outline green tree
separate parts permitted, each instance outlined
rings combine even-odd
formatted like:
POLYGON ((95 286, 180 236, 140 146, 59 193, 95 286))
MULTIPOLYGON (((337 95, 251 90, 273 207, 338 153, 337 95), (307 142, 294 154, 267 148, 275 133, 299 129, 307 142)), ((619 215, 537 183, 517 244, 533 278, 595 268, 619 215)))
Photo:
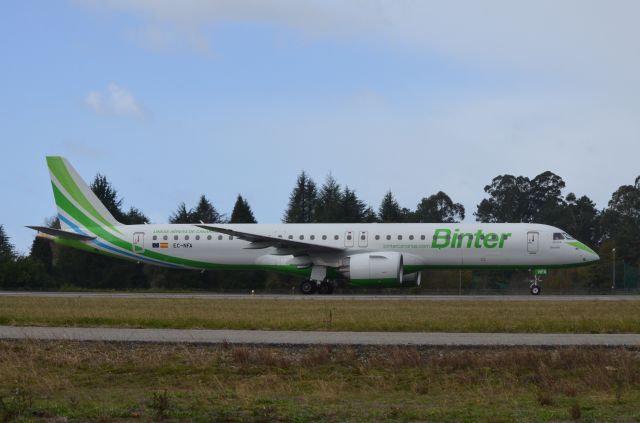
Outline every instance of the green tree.
POLYGON ((616 256, 637 265, 640 261, 640 177, 636 180, 634 185, 624 185, 620 187, 614 192, 610 201, 602 216, 601 222, 604 238, 615 240, 616 256))
POLYGON ((177 224, 198 223, 193 221, 192 214, 193 216, 193 211, 186 208, 186 204, 183 202, 181 202, 178 207, 176 211, 169 217, 169 223, 173 224, 177 224))
POLYGON ((196 223, 203 222, 208 224, 211 223, 224 223, 225 219, 223 215, 219 213, 209 200, 204 196, 206 195, 201 195, 198 203, 193 211, 191 215, 191 219, 196 223))
POLYGON ((355 191, 345 187, 341 197, 340 218, 339 222, 348 223, 359 223, 368 222, 370 223, 376 219, 375 214, 372 209, 359 199, 355 191))
POLYGON ((397 223, 405 221, 406 214, 406 210, 401 209, 398 203, 394 197, 390 189, 384 196, 378 211, 378 218, 381 223, 397 223))
POLYGON ((149 220, 143 212, 137 208, 131 206, 129 211, 124 214, 122 223, 129 225, 144 224, 148 224, 149 220))
POLYGON ((121 208, 123 200, 119 198, 117 191, 104 175, 98 173, 90 185, 90 188, 115 219, 119 222, 124 223, 125 218, 121 208))
POLYGON ((566 209, 566 202, 562 195, 562 191, 565 187, 565 183, 561 177, 549 171, 547 171, 538 175, 531 181, 530 185, 529 200, 531 216, 531 221, 538 223, 553 225, 565 228, 572 225, 572 220, 566 209))
POLYGON ((248 202, 239 194, 233 209, 229 223, 257 223, 251 208, 248 202))
POLYGON ((521 176, 516 177, 512 175, 501 175, 494 178, 490 185, 485 186, 484 190, 490 197, 482 200, 474 214, 477 221, 487 223, 511 222, 515 223, 520 222, 530 222, 532 219, 532 211, 530 205, 530 200, 531 182, 528 178, 521 176))
POLYGON ((420 223, 452 223, 462 221, 465 216, 465 209, 463 205, 459 203, 454 203, 446 193, 441 191, 428 197, 423 198, 417 206, 416 213, 416 220, 420 223))
POLYGON ((566 198, 568 213, 571 217, 572 226, 567 226, 567 230, 575 237, 595 249, 601 244, 602 232, 600 225, 601 214, 597 209, 595 204, 590 198, 585 195, 577 199, 574 193, 569 193, 566 198))
POLYGON ((6 233, 3 225, 0 225, 0 262, 8 262, 13 261, 16 257, 14 246, 11 244, 10 239, 6 233))
POLYGON ((315 204, 314 222, 325 223, 334 223, 343 221, 343 195, 340 186, 334 178, 330 175, 328 175, 318 194, 315 204))
POLYGON ((295 186, 290 195, 288 206, 283 218, 283 223, 310 223, 315 221, 315 216, 317 196, 317 190, 315 182, 303 171, 298 177, 295 186))

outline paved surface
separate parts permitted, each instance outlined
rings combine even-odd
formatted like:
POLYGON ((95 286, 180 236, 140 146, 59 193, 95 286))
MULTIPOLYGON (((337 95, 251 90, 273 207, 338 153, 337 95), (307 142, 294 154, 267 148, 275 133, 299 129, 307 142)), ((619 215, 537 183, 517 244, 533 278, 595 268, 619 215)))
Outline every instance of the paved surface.
POLYGON ((552 346, 640 346, 640 334, 519 334, 497 333, 449 333, 351 332, 294 331, 210 330, 145 329, 93 328, 32 327, 0 326, 0 339, 26 339, 49 340, 140 342, 175 343, 223 343, 289 345, 325 344, 360 345, 409 345, 432 346, 552 346))
POLYGON ((177 299, 214 299, 237 300, 255 299, 272 300, 305 300, 309 301, 348 300, 365 301, 380 300, 391 301, 395 300, 426 301, 640 301, 640 295, 546 295, 534 296, 527 293, 522 295, 391 295, 364 295, 360 294, 344 295, 310 295, 276 294, 227 294, 205 293, 116 293, 94 292, 36 292, 14 291, 0 291, 0 296, 68 298, 124 298, 177 299))

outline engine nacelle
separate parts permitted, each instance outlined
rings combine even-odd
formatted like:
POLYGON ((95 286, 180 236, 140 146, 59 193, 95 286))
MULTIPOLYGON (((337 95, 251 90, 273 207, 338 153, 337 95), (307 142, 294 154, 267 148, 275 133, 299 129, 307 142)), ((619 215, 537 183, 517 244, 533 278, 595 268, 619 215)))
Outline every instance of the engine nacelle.
POLYGON ((376 252, 372 253, 366 253, 356 254, 345 258, 340 269, 341 273, 346 277, 349 278, 354 285, 378 285, 394 283, 402 283, 403 279, 403 258, 401 253, 395 252, 376 252))

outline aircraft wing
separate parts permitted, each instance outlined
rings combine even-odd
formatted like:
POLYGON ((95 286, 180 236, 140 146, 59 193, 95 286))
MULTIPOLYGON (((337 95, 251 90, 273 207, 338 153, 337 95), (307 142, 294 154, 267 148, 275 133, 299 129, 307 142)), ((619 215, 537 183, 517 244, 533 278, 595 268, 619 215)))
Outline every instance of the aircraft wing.
POLYGON ((96 239, 96 237, 84 235, 59 229, 52 228, 41 226, 26 226, 29 228, 48 235, 74 240, 85 241, 96 239))
POLYGON ((236 237, 251 243, 245 248, 250 249, 259 249, 271 247, 288 250, 295 250, 301 252, 332 252, 343 251, 342 248, 327 246, 301 241, 292 240, 283 238, 248 232, 234 230, 211 225, 201 224, 196 226, 208 230, 236 237))

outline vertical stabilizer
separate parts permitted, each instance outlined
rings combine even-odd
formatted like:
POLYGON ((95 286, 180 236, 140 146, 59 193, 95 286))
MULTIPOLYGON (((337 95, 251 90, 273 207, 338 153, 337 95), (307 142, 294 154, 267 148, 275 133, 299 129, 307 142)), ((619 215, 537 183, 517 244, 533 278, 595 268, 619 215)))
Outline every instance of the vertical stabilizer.
POLYGON ((107 227, 113 229, 120 224, 105 207, 65 158, 57 156, 48 156, 47 162, 50 173, 53 191, 61 227, 68 230, 74 227, 107 227))

